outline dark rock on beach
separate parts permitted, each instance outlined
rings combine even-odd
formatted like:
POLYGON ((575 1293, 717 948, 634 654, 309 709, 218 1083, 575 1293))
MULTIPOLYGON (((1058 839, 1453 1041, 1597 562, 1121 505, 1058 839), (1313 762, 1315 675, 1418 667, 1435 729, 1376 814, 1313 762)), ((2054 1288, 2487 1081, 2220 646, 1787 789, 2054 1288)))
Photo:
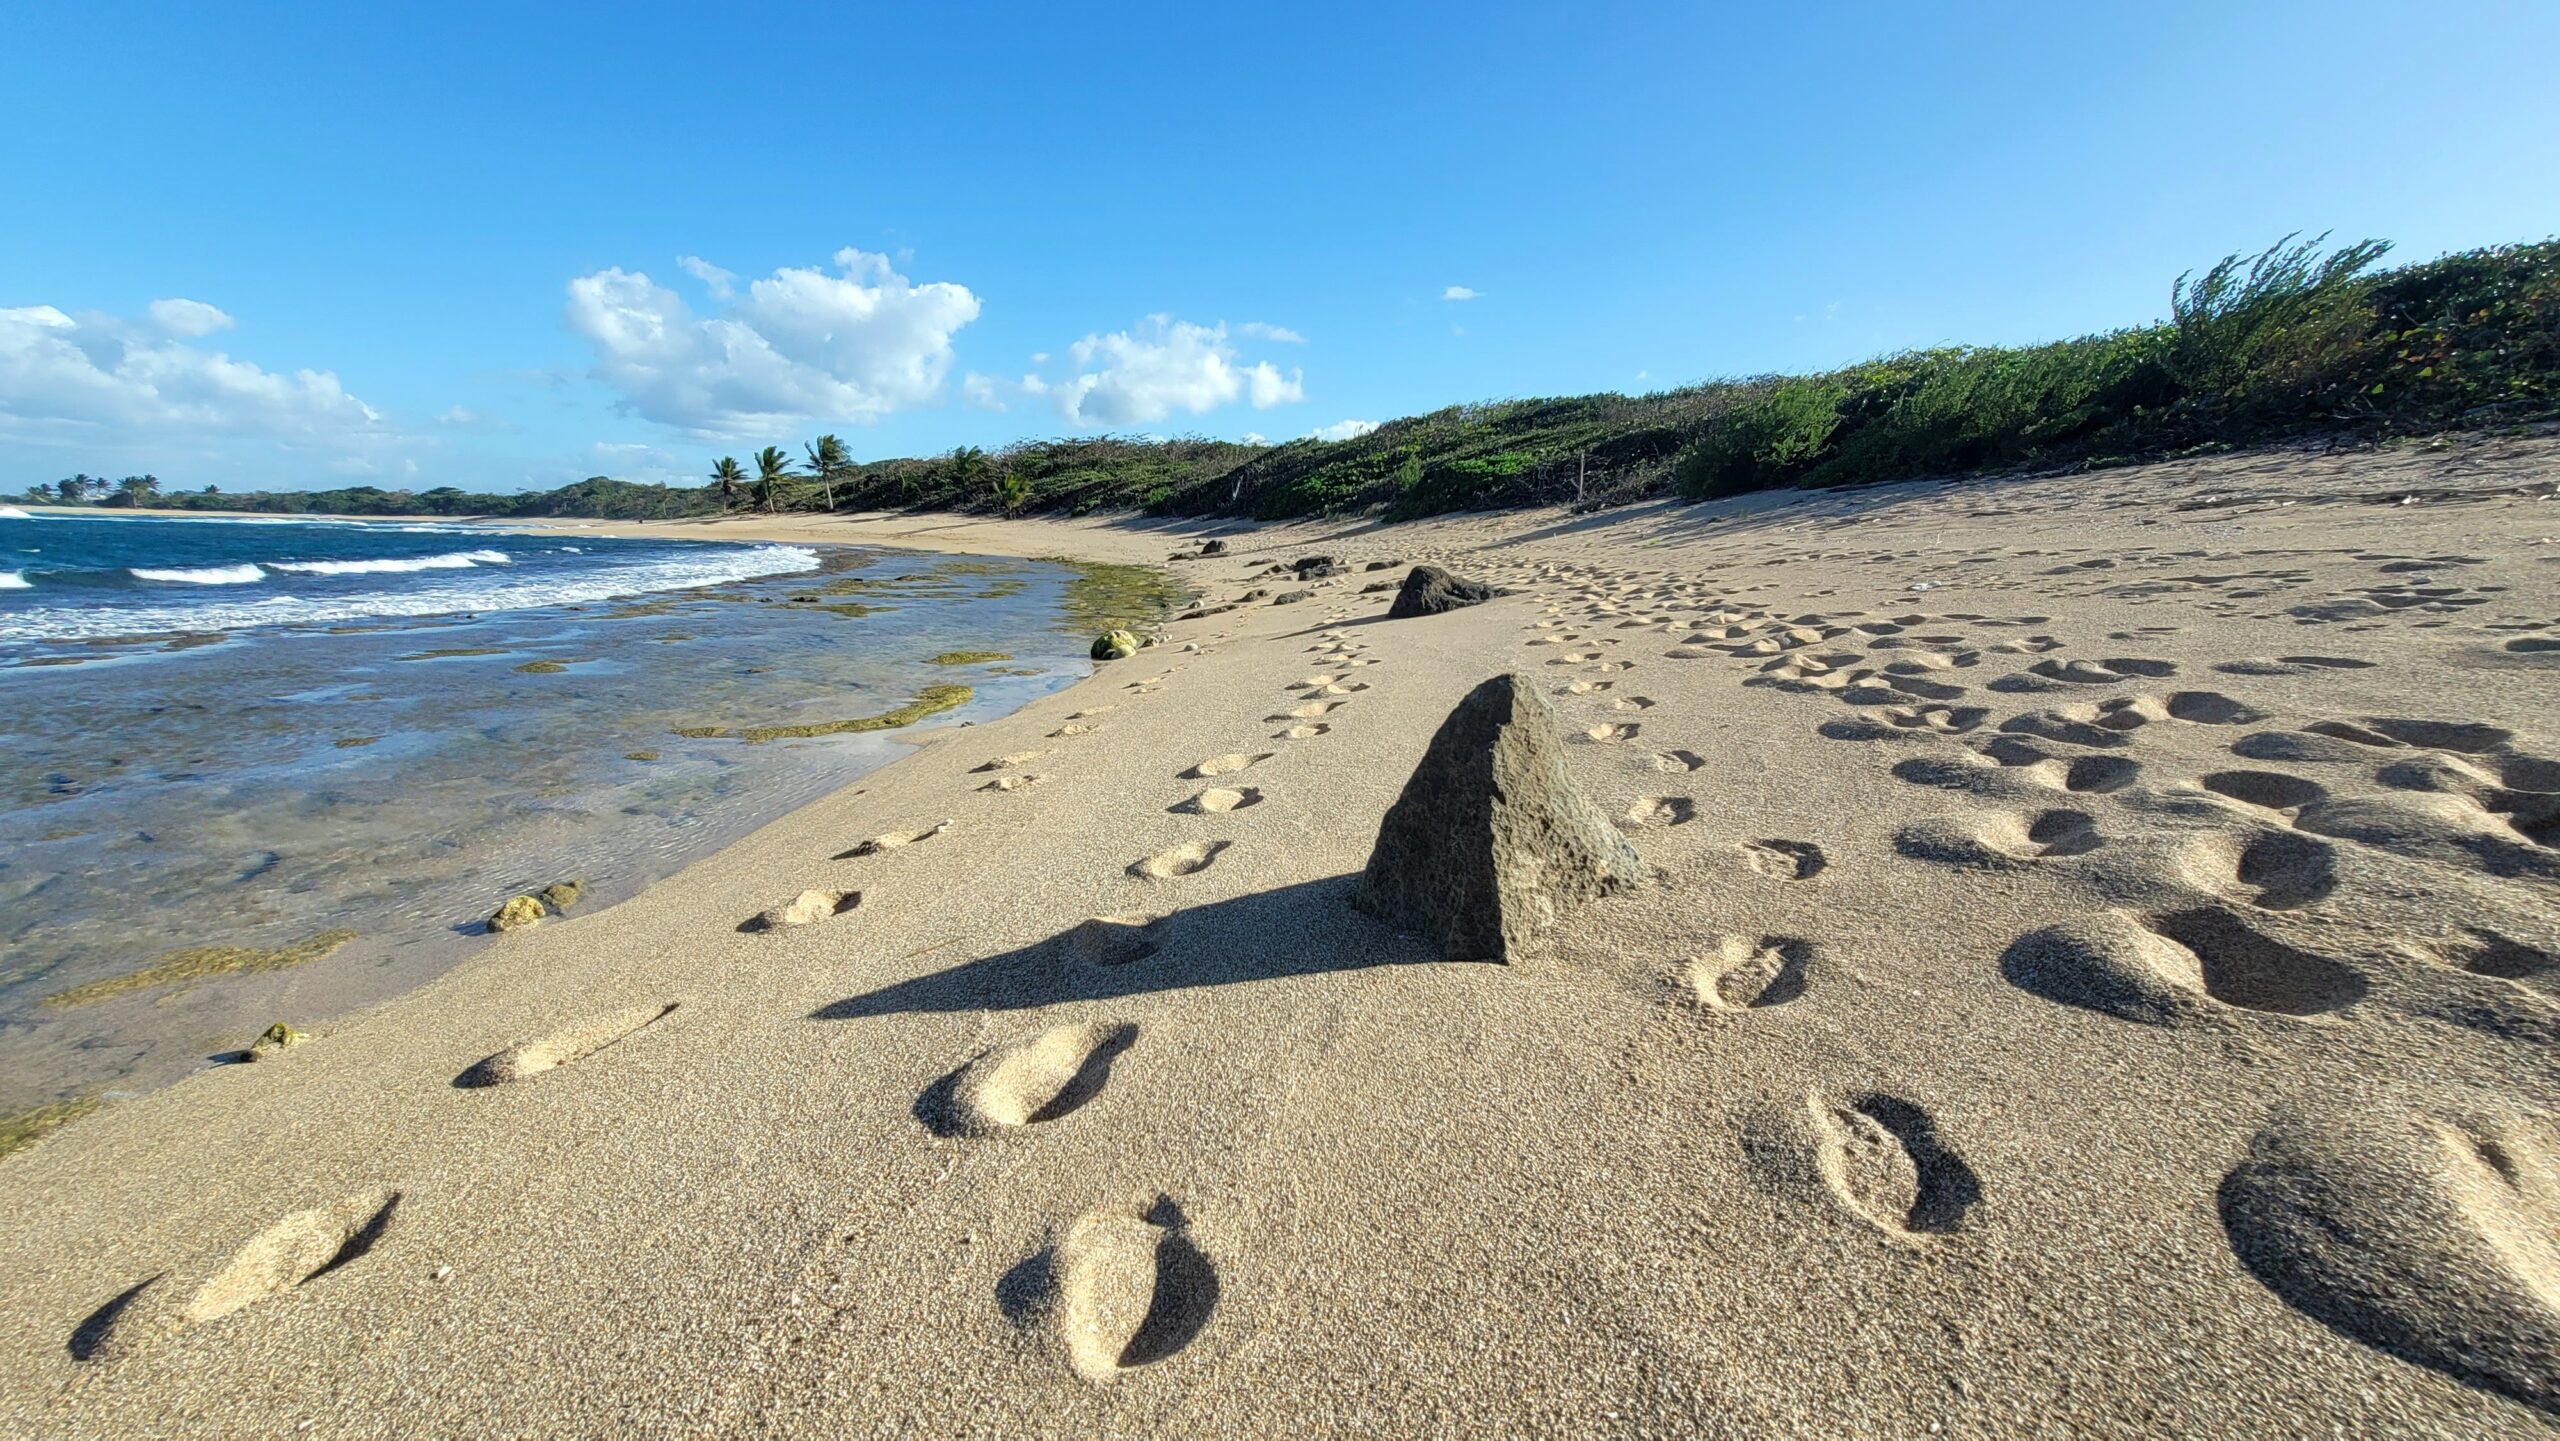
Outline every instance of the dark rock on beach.
POLYGON ((1387 614, 1388 619, 1415 618, 1440 614, 1493 599, 1503 593, 1486 583, 1463 579, 1435 566, 1418 565, 1409 572, 1387 614))
POLYGON ((1422 760, 1386 815, 1353 901, 1360 910, 1435 940, 1447 958, 1505 962, 1543 949, 1552 928, 1570 909, 1597 896, 1631 890, 1647 873, 1635 849, 1597 806, 1576 788, 1566 768, 1562 736, 1549 704, 1523 677, 1506 673, 1470 691, 1435 734, 1422 760))

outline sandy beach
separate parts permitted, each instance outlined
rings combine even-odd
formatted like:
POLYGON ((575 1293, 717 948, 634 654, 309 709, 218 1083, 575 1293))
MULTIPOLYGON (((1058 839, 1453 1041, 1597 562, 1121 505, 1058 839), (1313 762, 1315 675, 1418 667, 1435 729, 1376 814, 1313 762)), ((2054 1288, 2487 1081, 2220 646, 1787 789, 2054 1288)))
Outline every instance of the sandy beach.
POLYGON ((2560 781, 2560 439, 2547 435, 2203 459, 2102 473, 1377 524, 796 516, 649 524, 637 530, 1163 565, 1216 611, 995 723, 905 732, 916 752, 616 905, 504 935, 431 985, 321 1027, 294 1049, 112 1105, 0 1163, 0 1430, 12 1435, 2528 1435, 2560 1421, 2560 781), (1460 697, 1501 674, 1524 676, 1555 716, 1571 781, 1641 854, 1644 884, 1559 911, 1540 955, 1457 962, 1350 904, 1384 817, 1460 697), (1424 561, 1509 592, 1451 615, 1385 620, 1393 584, 1424 561), (1305 585, 1267 569, 1316 554, 1343 572, 1305 585))

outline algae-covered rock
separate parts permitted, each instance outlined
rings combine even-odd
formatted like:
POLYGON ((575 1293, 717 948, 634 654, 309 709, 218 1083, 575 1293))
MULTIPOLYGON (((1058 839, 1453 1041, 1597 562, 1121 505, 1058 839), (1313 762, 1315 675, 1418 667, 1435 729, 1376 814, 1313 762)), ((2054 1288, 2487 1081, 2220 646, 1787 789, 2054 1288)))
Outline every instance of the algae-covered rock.
POLYGON ((535 926, 544 918, 546 911, 543 901, 534 895, 517 895, 507 900, 488 918, 487 926, 494 933, 535 926))
POLYGON ((1116 629, 1104 633, 1095 640, 1090 652, 1092 658, 1098 660, 1114 660, 1127 658, 1135 654, 1140 648, 1140 642, 1132 632, 1124 629, 1116 629))
POLYGON ((539 893, 539 899, 552 910, 563 912, 578 903, 583 891, 583 880, 572 879, 553 882, 539 893))
POLYGON ((252 1061, 268 1058, 309 1039, 308 1034, 281 1020, 272 1025, 246 1048, 247 1058, 252 1061))

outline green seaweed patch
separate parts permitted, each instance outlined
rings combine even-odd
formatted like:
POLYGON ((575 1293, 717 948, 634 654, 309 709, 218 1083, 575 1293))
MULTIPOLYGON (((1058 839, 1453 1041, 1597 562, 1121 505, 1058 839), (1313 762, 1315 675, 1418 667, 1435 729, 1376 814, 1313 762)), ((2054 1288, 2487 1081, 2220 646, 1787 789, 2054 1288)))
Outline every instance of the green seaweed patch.
POLYGON ((660 757, 660 753, 654 750, 636 750, 625 753, 625 759, 637 762, 656 762, 660 757))
POLYGON ((934 714, 959 707, 975 697, 972 686, 939 684, 925 687, 909 703, 877 715, 811 724, 736 728, 717 726, 676 728, 675 735, 691 739, 736 738, 752 745, 779 739, 800 739, 901 728, 934 714))
POLYGON ((1121 629, 1143 632, 1151 630, 1191 597, 1189 591, 1164 572, 1145 566, 1079 560, 1059 555, 1041 559, 1071 571, 1062 602, 1064 631, 1089 634, 1121 629))
POLYGON ((928 663, 943 666, 983 664, 1013 659, 1011 653, 996 651, 957 650, 944 652, 928 659, 928 663))
POLYGON ((1020 580, 1005 580, 973 593, 974 598, 982 600, 999 600, 1018 594, 1027 588, 1027 582, 1020 580))
POLYGON ((54 1103, 25 1110, 0 1118, 0 1157, 11 1155, 30 1146, 48 1134, 98 1109, 101 1102, 92 1097, 54 1103))
POLYGON ((998 575, 1010 573, 1018 568, 1018 562, 990 559, 952 559, 941 562, 935 567, 936 573, 946 575, 998 575))
POLYGON ((332 743, 335 747, 348 749, 364 747, 375 744, 381 737, 372 735, 364 735, 337 738, 332 743))
POLYGON ((811 608, 849 618, 860 618, 877 613, 892 611, 898 607, 850 601, 818 602, 811 608))
POLYGON ((45 666, 54 666, 77 665, 88 661, 108 658, 103 656, 72 655, 72 656, 37 657, 18 662, 12 668, 27 668, 45 666))
POLYGON ((560 662, 548 660, 536 660, 521 664, 513 668, 516 673, 525 674, 555 674, 564 672, 568 667, 560 662))
POLYGON ((410 662, 497 655, 506 653, 504 648, 480 647, 461 647, 434 649, 394 658, 399 661, 410 662))
POLYGON ((1047 673, 1045 668, 1039 667, 1005 666, 989 667, 987 673, 993 675, 1029 677, 1047 673))
POLYGON ((200 947, 166 952, 140 971, 84 984, 43 998, 43 1005, 60 1008, 76 1007, 141 990, 188 985, 221 976, 287 969, 323 958, 359 937, 355 930, 339 929, 323 932, 282 948, 200 947))

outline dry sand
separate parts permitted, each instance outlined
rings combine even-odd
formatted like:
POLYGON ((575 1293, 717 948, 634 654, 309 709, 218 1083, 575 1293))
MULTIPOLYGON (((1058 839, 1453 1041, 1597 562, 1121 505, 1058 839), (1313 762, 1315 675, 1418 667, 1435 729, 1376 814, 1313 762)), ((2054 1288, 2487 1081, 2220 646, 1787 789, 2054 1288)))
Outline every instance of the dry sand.
POLYGON ((474 962, 284 1053, 113 1106, 0 1165, 0 1431, 13 1435, 656 1435, 2522 1434, 2560 1417, 2560 1075, 2559 785, 2560 443, 2514 438, 2363 454, 2251 456, 2056 479, 1367 527, 799 519, 690 529, 1154 562, 1213 528, 1235 553, 1179 566, 1215 602, 1295 554, 1439 562, 1517 593, 1447 618, 1383 622, 1385 569, 1169 629, 1168 641, 998 723, 933 733, 917 753, 613 908, 494 939, 474 962), (1535 677, 1569 727, 1574 778, 1630 831, 1659 883, 1570 913, 1546 957, 1508 967, 1441 962, 1346 904, 1384 811, 1457 697, 1503 670, 1535 677), (741 928, 813 890, 810 924, 741 928))

